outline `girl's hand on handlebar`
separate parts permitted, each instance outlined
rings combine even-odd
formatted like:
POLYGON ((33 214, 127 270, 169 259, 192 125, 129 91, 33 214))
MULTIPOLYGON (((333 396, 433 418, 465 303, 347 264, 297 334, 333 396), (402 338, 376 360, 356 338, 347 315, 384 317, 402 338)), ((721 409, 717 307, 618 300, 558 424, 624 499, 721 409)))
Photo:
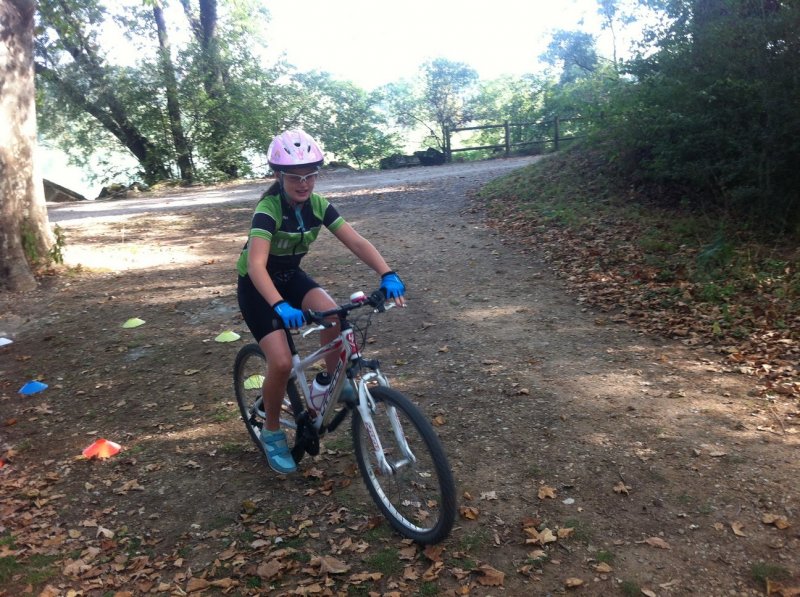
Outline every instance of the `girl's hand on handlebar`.
POLYGON ((405 285, 396 273, 392 271, 382 274, 380 289, 383 292, 387 299, 393 299, 397 306, 405 306, 405 301, 404 297, 405 291, 405 285))
POLYGON ((273 309, 283 322, 284 325, 287 329, 298 328, 302 327, 305 323, 305 318, 303 312, 293 307, 286 301, 282 300, 273 305, 273 309))

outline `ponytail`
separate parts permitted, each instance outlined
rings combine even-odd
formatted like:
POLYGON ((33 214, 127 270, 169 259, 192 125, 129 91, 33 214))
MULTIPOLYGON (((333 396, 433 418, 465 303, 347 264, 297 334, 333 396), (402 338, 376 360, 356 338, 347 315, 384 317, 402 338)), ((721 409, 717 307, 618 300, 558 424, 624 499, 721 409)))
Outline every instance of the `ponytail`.
POLYGON ((272 184, 267 190, 264 195, 281 195, 281 186, 279 180, 275 180, 272 184))
POLYGON ((259 197, 258 202, 260 202, 263 198, 274 195, 277 196, 282 196, 282 192, 281 187, 279 180, 275 180, 261 196, 259 197))

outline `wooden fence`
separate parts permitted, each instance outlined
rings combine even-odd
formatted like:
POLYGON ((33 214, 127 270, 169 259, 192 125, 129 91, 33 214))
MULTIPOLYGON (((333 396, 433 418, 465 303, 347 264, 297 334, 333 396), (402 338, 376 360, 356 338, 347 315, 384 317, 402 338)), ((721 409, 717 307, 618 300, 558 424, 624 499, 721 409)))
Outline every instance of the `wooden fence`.
POLYGON ((583 136, 573 134, 563 135, 561 131, 563 123, 578 121, 582 118, 573 118, 561 119, 556 116, 553 120, 536 122, 520 123, 513 123, 506 121, 502 124, 495 124, 467 127, 461 127, 453 128, 445 127, 444 136, 445 145, 444 150, 447 162, 452 161, 452 154, 457 152, 492 149, 496 150, 503 149, 507 158, 513 148, 540 144, 544 148, 551 143, 553 152, 559 150, 561 142, 575 139, 583 136), (504 128, 504 143, 495 145, 489 145, 453 148, 451 146, 451 138, 453 133, 464 131, 488 129, 495 129, 504 128), (531 141, 511 142, 511 127, 536 127, 540 130, 547 129, 552 132, 552 136, 531 141))

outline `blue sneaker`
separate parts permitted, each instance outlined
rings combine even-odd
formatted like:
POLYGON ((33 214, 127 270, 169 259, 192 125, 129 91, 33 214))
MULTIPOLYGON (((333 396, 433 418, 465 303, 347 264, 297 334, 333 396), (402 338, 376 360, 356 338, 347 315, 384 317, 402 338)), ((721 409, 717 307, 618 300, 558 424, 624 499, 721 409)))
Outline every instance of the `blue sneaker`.
POLYGON ((284 474, 295 472, 297 468, 289 449, 285 433, 283 430, 271 431, 262 428, 261 435, 262 446, 267 456, 268 462, 271 468, 277 473, 284 474))

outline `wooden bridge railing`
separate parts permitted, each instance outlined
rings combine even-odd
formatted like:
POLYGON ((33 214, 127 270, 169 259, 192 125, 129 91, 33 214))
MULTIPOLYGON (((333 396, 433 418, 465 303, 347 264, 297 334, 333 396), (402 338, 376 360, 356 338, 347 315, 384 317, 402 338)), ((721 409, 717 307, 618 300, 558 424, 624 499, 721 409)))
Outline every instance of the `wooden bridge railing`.
POLYGON ((445 128, 444 140, 445 144, 444 151, 448 162, 452 161, 452 154, 458 152, 491 149, 503 149, 507 158, 513 148, 527 146, 552 144, 553 151, 558 151, 562 142, 578 138, 583 135, 572 135, 562 136, 560 127, 563 123, 581 120, 581 118, 573 118, 561 119, 556 116, 553 120, 522 123, 513 123, 506 121, 502 124, 495 124, 465 127, 445 128), (452 148, 451 139, 453 133, 472 130, 494 129, 497 128, 504 128, 504 142, 500 144, 452 148), (531 141, 511 142, 511 127, 525 127, 550 128, 553 136, 531 141))

